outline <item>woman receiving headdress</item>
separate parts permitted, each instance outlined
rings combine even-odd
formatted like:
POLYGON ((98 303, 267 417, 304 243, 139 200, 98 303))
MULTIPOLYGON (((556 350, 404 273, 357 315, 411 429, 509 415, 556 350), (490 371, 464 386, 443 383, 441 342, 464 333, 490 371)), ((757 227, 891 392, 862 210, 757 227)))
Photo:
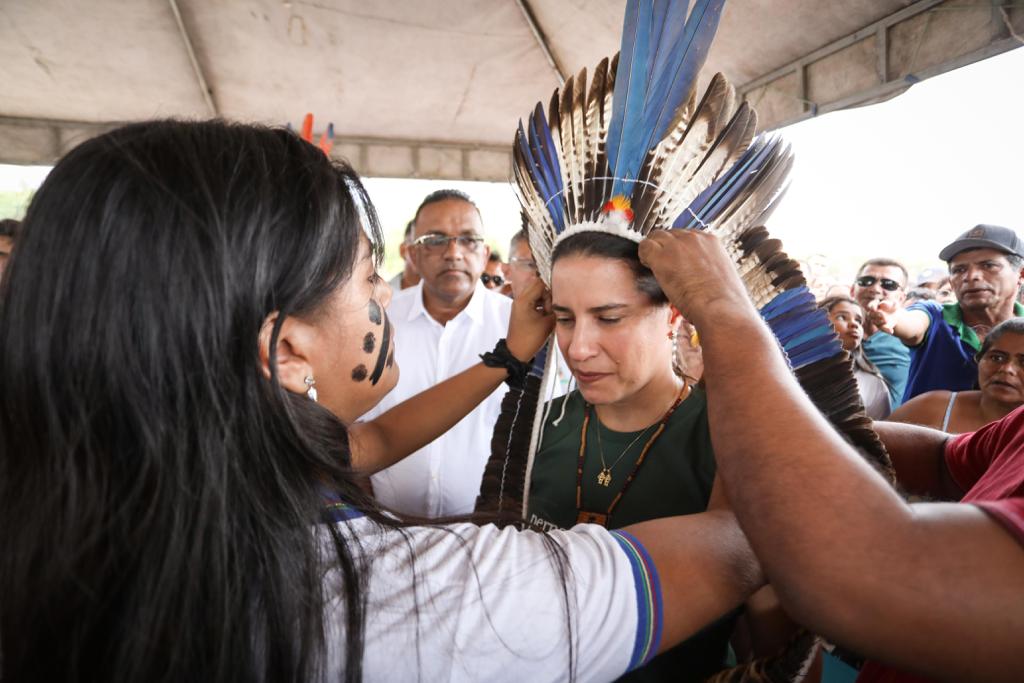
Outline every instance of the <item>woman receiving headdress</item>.
MULTIPOLYGON (((516 513, 536 529, 568 528, 578 523, 597 523, 613 528, 643 519, 698 513, 725 503, 714 485, 715 467, 703 390, 688 383, 674 367, 681 320, 638 255, 638 243, 655 229, 709 229, 725 242, 753 298, 778 337, 800 379, 821 408, 885 467, 885 454, 867 424, 844 353, 823 313, 817 311, 798 267, 761 226, 778 202, 792 158, 780 140, 756 135, 756 114, 719 73, 697 99, 696 80, 716 28, 723 1, 684 3, 628 2, 620 54, 588 73, 585 69, 555 92, 546 110, 539 103, 514 138, 514 182, 529 222, 529 242, 542 279, 550 285, 556 323, 554 344, 562 351, 579 387, 564 398, 550 400, 550 371, 539 363, 523 391, 506 396, 477 509, 516 513)), ((629 677, 633 680, 696 680, 724 669, 735 614, 726 616, 698 637, 629 677)), ((803 675, 812 650, 790 661, 785 679, 803 675)))

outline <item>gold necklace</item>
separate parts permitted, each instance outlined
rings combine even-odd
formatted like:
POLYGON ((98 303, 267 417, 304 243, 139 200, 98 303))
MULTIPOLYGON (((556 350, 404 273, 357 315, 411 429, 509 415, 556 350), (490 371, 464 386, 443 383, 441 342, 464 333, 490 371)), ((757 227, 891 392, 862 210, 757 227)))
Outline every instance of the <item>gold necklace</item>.
MULTIPOLYGON (((582 493, 582 478, 587 442, 586 437, 590 416, 590 408, 589 404, 585 407, 577 465, 576 496, 577 523, 593 523, 606 526, 615 508, 626 492, 643 464, 648 453, 657 439, 664 431, 671 415, 688 394, 689 387, 684 383, 683 388, 672 405, 666 412, 655 431, 647 441, 641 451, 632 471, 627 477, 622 488, 612 501, 604 513, 600 513, 589 511, 583 508, 582 493)), ((600 476, 598 482, 601 486, 607 486, 610 481, 610 470, 606 474, 608 482, 602 482, 600 476)), ((603 472, 608 469, 602 460, 603 472)))

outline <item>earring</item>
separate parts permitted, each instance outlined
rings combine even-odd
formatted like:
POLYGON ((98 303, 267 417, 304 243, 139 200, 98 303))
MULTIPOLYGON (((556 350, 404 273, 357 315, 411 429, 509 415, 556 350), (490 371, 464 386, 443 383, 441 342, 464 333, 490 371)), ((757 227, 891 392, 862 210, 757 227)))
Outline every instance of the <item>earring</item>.
POLYGON ((315 380, 311 376, 307 376, 304 381, 307 388, 306 396, 314 402, 317 402, 318 396, 317 390, 315 388, 315 380))

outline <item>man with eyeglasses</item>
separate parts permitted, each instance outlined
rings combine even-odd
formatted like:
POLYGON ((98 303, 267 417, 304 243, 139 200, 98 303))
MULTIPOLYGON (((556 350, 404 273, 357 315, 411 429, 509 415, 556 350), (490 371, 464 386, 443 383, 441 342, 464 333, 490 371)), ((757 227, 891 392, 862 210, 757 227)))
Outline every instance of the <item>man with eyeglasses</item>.
MULTIPOLYGON (((481 213, 467 194, 456 190, 441 190, 427 196, 416 211, 408 253, 422 279, 416 286, 394 293, 387 314, 395 329, 395 360, 401 369, 398 385, 365 418, 373 418, 397 404, 480 362, 480 354, 492 351, 499 339, 506 337, 512 299, 486 288, 481 279, 491 250, 483 241, 481 213)), ((506 387, 502 385, 446 434, 400 462, 372 476, 374 495, 386 506, 403 514, 429 518, 472 513, 489 452, 491 437, 506 387)))
POLYGON ((1024 307, 1015 300, 1024 279, 1024 244, 1012 229, 992 225, 978 225, 962 234, 940 252, 939 258, 948 263, 951 283, 957 302, 943 305, 933 301, 923 301, 903 310, 880 306, 871 314, 873 324, 893 334, 913 350, 904 401, 930 390, 960 391, 973 389, 977 375, 976 355, 985 336, 992 327, 1014 316, 1024 316, 1024 307))
POLYGON ((503 268, 506 280, 511 287, 511 296, 514 298, 538 278, 538 271, 529 244, 526 229, 522 228, 511 237, 508 263, 503 268))
POLYGON ((886 383, 890 397, 890 404, 893 410, 900 405, 906 386, 910 362, 910 352, 904 344, 894 336, 882 330, 873 322, 871 314, 885 301, 887 306, 903 306, 908 275, 906 268, 897 261, 881 257, 867 260, 860 268, 850 293, 865 311, 863 350, 868 359, 878 368, 886 383))

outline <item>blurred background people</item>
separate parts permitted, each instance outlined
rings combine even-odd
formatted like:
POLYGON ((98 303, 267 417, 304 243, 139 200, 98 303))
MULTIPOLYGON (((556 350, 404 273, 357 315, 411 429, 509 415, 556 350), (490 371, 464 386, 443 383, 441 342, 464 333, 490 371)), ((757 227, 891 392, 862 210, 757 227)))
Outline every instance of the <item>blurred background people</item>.
POLYGON ((864 329, 864 314, 860 305, 849 296, 828 298, 820 303, 819 307, 826 311, 839 337, 843 347, 852 356, 859 391, 867 413, 872 419, 881 419, 889 415, 891 409, 888 388, 879 370, 863 353, 862 344, 864 329))
POLYGON ((1012 229, 991 225, 978 225, 960 235, 940 252, 939 257, 948 263, 951 284, 956 296, 956 303, 942 305, 934 301, 921 302, 906 310, 881 306, 868 311, 869 323, 890 331, 913 351, 904 401, 931 390, 960 391, 974 389, 977 373, 976 357, 986 336, 992 328, 1011 317, 1024 315, 1024 307, 1015 300, 1024 279, 1024 244, 1012 229))
POLYGON ((878 369, 887 384, 891 407, 897 407, 902 401, 910 366, 910 353, 902 342, 886 331, 881 329, 871 320, 870 312, 881 306, 901 306, 904 300, 908 276, 906 268, 898 261, 884 257, 877 257, 868 260, 862 264, 849 292, 865 313, 862 348, 864 356, 878 369))
POLYGON ((918 424, 951 433, 971 432, 1003 417, 1024 403, 1024 318, 1015 317, 999 324, 987 335, 977 356, 979 390, 959 391, 936 390, 918 395, 900 407, 889 416, 890 421, 918 424))
MULTIPOLYGON (((481 215, 470 197, 461 191, 448 189, 433 192, 424 199, 415 215, 408 253, 422 280, 415 286, 395 293, 386 312, 395 327, 394 361, 402 368, 397 386, 362 419, 372 419, 403 401, 480 362, 480 355, 494 349, 498 340, 506 337, 512 300, 486 288, 481 280, 491 251, 484 241, 481 215)), ((372 476, 373 491, 380 503, 405 515, 430 518, 472 513, 490 447, 491 436, 506 388, 503 384, 447 433, 400 462, 372 476)))
POLYGON ((511 288, 508 284, 505 277, 504 272, 505 265, 502 260, 501 255, 496 249, 492 249, 485 266, 484 271, 481 276, 481 280, 485 288, 496 291, 511 297, 511 288))
POLYGON ((413 233, 414 221, 410 220, 407 224, 404 232, 403 239, 399 246, 399 252, 404 264, 403 269, 389 280, 389 284, 394 292, 414 286, 420 282, 420 276, 411 257, 410 246, 412 241, 413 233))
POLYGON ((7 260, 12 252, 17 232, 20 226, 20 221, 13 219, 4 219, 0 221, 0 275, 1 277, 7 260))

